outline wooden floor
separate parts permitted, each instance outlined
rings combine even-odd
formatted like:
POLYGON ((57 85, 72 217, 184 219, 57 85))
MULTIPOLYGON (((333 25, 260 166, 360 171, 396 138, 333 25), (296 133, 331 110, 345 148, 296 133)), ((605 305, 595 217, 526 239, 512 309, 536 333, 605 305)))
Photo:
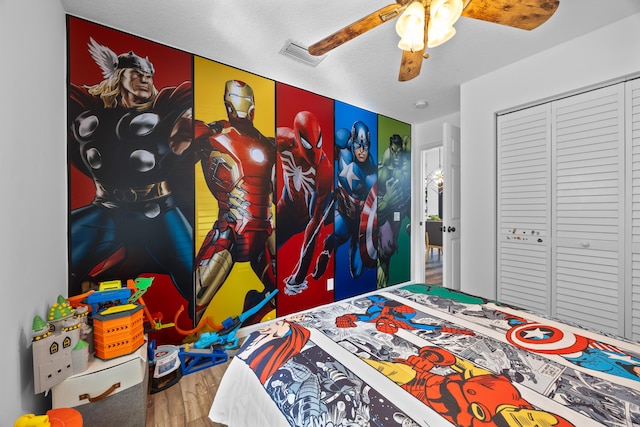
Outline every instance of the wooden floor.
POLYGON ((148 395, 146 427, 227 427, 222 424, 212 422, 208 418, 208 413, 218 388, 220 381, 230 361, 183 376, 178 383, 162 391, 148 395))
POLYGON ((442 255, 438 256, 438 250, 434 248, 428 256, 427 261, 425 265, 425 283, 433 285, 437 285, 442 286, 443 282, 442 273, 442 255))
MULTIPOLYGON (((218 365, 183 376, 178 383, 160 392, 150 394, 148 398, 146 427, 226 427, 221 424, 212 422, 208 418, 208 413, 218 388, 220 381, 230 362, 218 365)), ((434 285, 442 285, 442 257, 438 258, 437 249, 430 255, 425 266, 425 282, 434 285)))

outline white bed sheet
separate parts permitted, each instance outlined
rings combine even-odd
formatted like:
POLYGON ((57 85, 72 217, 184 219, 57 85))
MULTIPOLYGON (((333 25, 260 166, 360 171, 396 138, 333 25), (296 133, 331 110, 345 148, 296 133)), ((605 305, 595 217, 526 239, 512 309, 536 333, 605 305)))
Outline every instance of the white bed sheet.
MULTIPOLYGON (((277 321, 251 333, 225 373, 209 414, 211 420, 233 427, 339 426, 367 421, 376 426, 446 427, 456 422, 447 414, 466 413, 465 401, 448 401, 444 415, 436 414, 437 405, 421 396, 427 389, 411 381, 411 371, 422 381, 433 380, 435 384, 458 386, 474 381, 470 386, 488 387, 497 393, 478 393, 479 402, 495 409, 497 419, 515 419, 512 412, 499 412, 511 406, 524 408, 520 418, 533 416, 539 421, 554 419, 559 425, 581 427, 601 425, 640 426, 640 391, 637 367, 640 363, 640 348, 637 343, 608 336, 476 297, 437 287, 417 284, 393 291, 387 290, 313 310, 302 317, 277 321), (380 329, 375 321, 383 312, 387 319, 397 317, 404 326, 393 333, 380 329), (434 347, 447 363, 431 365, 434 347), (260 381, 261 377, 268 386, 269 394, 260 381)), ((472 420, 460 419, 461 425, 472 425, 472 420)))
POLYGON ((215 422, 225 424, 230 427, 255 427, 259 426, 280 427, 291 427, 286 419, 268 395, 254 372, 248 367, 244 361, 234 357, 230 363, 222 379, 208 415, 209 419, 215 422))

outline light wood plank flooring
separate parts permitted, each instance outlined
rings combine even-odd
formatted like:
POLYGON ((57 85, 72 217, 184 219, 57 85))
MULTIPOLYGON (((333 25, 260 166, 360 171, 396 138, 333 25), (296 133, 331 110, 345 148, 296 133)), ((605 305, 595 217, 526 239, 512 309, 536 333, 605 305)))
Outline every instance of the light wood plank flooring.
MULTIPOLYGON (((147 418, 146 427, 227 427, 221 424, 212 422, 208 418, 208 413, 218 388, 220 381, 230 362, 224 363, 183 376, 179 382, 163 391, 149 395, 147 406, 147 418)), ((442 256, 439 261, 436 249, 428 258, 425 268, 426 283, 434 285, 442 285, 442 256)))
POLYGON ((227 427, 222 424, 212 422, 208 418, 208 413, 218 388, 220 381, 230 362, 224 363, 183 376, 178 383, 165 390, 148 395, 146 427, 227 427))
POLYGON ((442 255, 438 258, 438 250, 434 248, 428 256, 425 265, 425 283, 432 285, 442 286, 443 282, 442 275, 443 264, 442 266, 442 255))

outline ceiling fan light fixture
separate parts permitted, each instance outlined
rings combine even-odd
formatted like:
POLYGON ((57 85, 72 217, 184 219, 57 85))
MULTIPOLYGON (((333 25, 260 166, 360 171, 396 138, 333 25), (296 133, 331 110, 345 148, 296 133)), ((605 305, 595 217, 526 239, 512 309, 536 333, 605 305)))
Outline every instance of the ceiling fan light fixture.
POLYGON ((453 26, 461 15, 463 8, 463 4, 462 0, 432 0, 429 11, 430 15, 430 20, 436 23, 436 25, 443 26, 453 26))
POLYGON ((430 5, 429 11, 430 17, 428 28, 428 38, 427 47, 432 48, 440 45, 451 39, 456 32, 453 26, 461 15, 464 5, 462 0, 433 0, 430 5))
POLYGON ((424 49, 424 34, 425 12, 424 6, 421 2, 417 1, 409 5, 398 19, 396 23, 396 32, 401 38, 398 44, 399 49, 414 52, 424 49))
POLYGON ((445 27, 441 27, 430 23, 428 30, 428 36, 427 47, 432 48, 438 46, 444 43, 449 40, 455 35, 456 31, 453 26, 445 27))

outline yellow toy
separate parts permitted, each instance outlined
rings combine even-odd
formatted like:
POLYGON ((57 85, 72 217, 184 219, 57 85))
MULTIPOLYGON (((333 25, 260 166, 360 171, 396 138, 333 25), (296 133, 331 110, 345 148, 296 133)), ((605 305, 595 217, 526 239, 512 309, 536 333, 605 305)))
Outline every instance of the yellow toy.
POLYGON ((14 427, 50 427, 51 425, 49 421, 49 416, 45 415, 36 416, 35 414, 26 414, 17 419, 15 423, 14 422, 14 427))
POLYGON ((83 427, 83 421, 80 412, 72 408, 58 408, 47 411, 46 415, 27 414, 22 416, 15 421, 14 427, 83 427))

